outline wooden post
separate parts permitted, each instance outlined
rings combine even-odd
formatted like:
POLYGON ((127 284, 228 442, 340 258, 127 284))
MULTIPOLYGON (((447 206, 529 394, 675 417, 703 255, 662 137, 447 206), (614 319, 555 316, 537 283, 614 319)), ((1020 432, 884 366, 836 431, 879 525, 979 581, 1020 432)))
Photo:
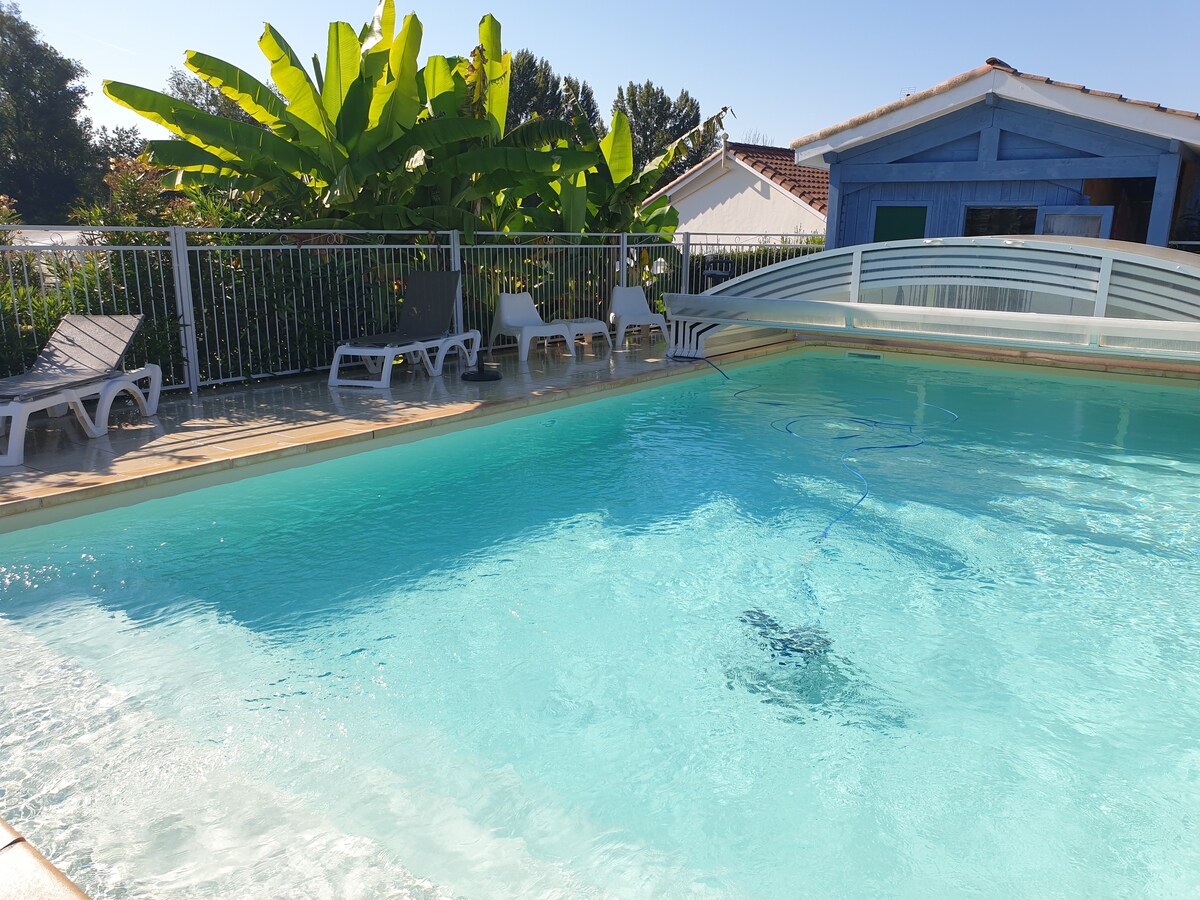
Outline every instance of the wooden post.
POLYGON ((825 250, 835 249, 839 246, 838 231, 840 220, 840 210, 842 190, 840 165, 836 162, 832 162, 829 169, 829 182, 827 204, 826 229, 824 246, 825 250))
POLYGON ((1181 158, 1177 142, 1173 142, 1172 147, 1173 152, 1163 155, 1159 161, 1146 240, 1147 245, 1167 246, 1169 240, 1180 170, 1181 158))

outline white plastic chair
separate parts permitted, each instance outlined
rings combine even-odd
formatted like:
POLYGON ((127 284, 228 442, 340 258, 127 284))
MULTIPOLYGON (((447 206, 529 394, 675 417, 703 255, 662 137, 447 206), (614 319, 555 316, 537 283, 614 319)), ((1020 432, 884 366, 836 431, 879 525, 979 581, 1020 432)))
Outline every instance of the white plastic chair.
POLYGON ((639 287, 618 287, 613 290, 611 301, 609 319, 616 331, 615 346, 622 346, 627 328, 639 326, 656 326, 661 330, 665 340, 670 341, 670 335, 668 323, 663 315, 651 311, 643 289, 639 287))
POLYGON ((569 326, 561 323, 546 323, 539 314, 530 292, 501 293, 498 302, 489 340, 489 353, 494 346, 497 336, 505 335, 514 336, 518 340, 519 360, 524 363, 528 360, 530 342, 536 338, 561 337, 565 343, 567 351, 574 357, 574 336, 569 326))

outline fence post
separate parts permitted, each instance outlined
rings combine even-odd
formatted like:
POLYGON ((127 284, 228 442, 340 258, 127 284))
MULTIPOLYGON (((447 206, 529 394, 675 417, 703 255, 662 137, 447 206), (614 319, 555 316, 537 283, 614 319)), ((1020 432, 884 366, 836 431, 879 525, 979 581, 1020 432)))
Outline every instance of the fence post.
POLYGON ((184 356, 186 385, 193 396, 197 395, 200 384, 199 358, 195 311, 191 288, 187 235, 186 228, 173 225, 170 229, 170 245, 177 311, 180 325, 180 339, 184 356))
POLYGON ((681 253, 681 272, 680 293, 685 294, 689 293, 690 273, 690 233, 684 233, 682 238, 681 253))
POLYGON ((628 234, 622 233, 619 237, 619 280, 618 285, 622 287, 626 287, 628 264, 628 234))
POLYGON ((459 334, 464 333, 464 304, 461 271, 462 273, 462 250, 459 230, 452 230, 450 234, 450 259, 451 271, 460 273, 456 290, 456 297, 454 314, 455 332, 459 334))

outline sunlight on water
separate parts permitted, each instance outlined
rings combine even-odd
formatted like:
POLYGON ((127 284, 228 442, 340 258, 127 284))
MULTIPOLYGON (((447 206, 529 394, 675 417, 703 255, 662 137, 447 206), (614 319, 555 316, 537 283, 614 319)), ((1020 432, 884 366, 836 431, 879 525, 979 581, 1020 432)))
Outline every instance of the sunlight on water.
POLYGON ((370 897, 1183 896, 1200 890, 1200 846, 1193 820, 1200 798, 1200 415, 1197 390, 933 365, 802 356, 493 426, 0 537, 0 811, 95 897, 209 896, 370 897))

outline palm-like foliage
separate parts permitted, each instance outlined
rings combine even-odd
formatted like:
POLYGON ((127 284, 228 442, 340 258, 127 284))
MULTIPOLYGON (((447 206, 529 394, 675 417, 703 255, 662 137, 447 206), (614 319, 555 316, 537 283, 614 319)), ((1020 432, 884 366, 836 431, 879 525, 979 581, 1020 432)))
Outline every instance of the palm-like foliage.
POLYGON ((268 24, 259 42, 281 96, 244 71, 215 57, 189 51, 185 65, 265 128, 209 114, 175 97, 124 83, 105 82, 105 94, 182 138, 148 142, 147 161, 173 171, 173 184, 262 193, 303 210, 310 223, 385 228, 473 225, 485 211, 476 183, 498 172, 510 173, 519 184, 587 167, 593 161, 584 153, 528 144, 527 136, 505 133, 510 56, 501 51, 499 23, 489 14, 480 22, 480 43, 468 57, 430 57, 423 68, 417 64, 423 28, 415 15, 406 16, 397 34, 393 0, 381 0, 373 21, 357 32, 344 22, 331 23, 324 63, 315 57, 311 75, 280 33, 268 24))
POLYGON ((506 124, 512 56, 502 50, 500 24, 489 14, 480 21, 478 46, 466 57, 431 56, 419 66, 422 26, 414 14, 405 17, 397 33, 394 0, 381 0, 372 21, 357 32, 345 22, 330 23, 324 63, 314 55, 311 73, 277 30, 268 24, 259 42, 278 93, 244 71, 217 58, 189 50, 186 67, 237 105, 252 123, 211 114, 173 96, 123 83, 105 82, 107 96, 171 131, 179 140, 150 140, 143 159, 171 171, 171 186, 262 196, 289 210, 309 227, 352 227, 372 229, 459 229, 470 235, 477 230, 542 230, 579 232, 588 229, 672 230, 674 225, 666 207, 639 208, 686 136, 634 178, 629 123, 620 112, 603 141, 583 114, 569 122, 537 118, 508 131, 506 124))

